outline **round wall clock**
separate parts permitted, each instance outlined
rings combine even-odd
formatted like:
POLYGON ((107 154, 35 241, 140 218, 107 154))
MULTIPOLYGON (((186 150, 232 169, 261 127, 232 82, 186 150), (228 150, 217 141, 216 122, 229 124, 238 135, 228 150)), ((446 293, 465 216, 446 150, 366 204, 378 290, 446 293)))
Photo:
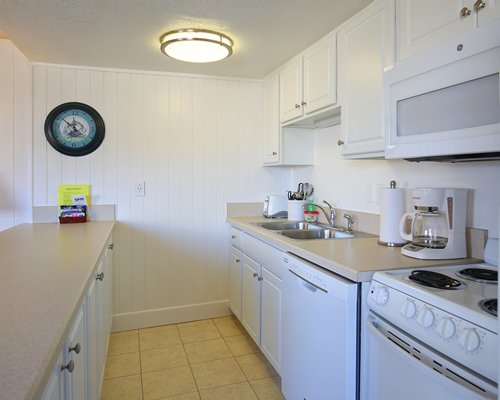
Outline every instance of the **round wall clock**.
POLYGON ((104 140, 105 132, 105 125, 103 120, 99 113, 93 108, 88 105, 77 102, 68 102, 60 105, 53 109, 48 115, 45 121, 45 134, 48 141, 54 149, 65 155, 74 156, 83 156, 91 153, 97 149, 104 140))

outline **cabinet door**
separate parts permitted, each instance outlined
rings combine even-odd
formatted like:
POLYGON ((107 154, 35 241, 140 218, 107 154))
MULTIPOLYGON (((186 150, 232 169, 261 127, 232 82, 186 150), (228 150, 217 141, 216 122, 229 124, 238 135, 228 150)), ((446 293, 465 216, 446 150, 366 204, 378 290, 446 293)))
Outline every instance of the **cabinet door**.
POLYGON ((281 369, 281 337, 282 323, 281 319, 282 299, 282 280, 264 266, 262 268, 262 301, 261 332, 261 347, 262 351, 279 374, 281 369))
POLYGON ((260 265, 249 257, 244 256, 242 268, 242 293, 241 316, 241 322, 249 334, 258 345, 260 344, 260 311, 261 288, 260 281, 260 265))
POLYGON ((327 36, 316 43, 305 51, 303 57, 304 77, 303 75, 304 93, 304 100, 302 104, 304 109, 304 113, 310 113, 332 105, 336 103, 337 91, 336 82, 337 84, 336 51, 336 32, 327 36))
POLYGON ((77 400, 85 400, 87 397, 87 359, 85 355, 87 351, 85 311, 85 302, 76 315, 74 322, 67 339, 65 352, 67 355, 65 362, 73 361, 74 365, 73 370, 65 372, 66 382, 66 391, 68 399, 77 400))
POLYGON ((270 164, 279 163, 281 154, 280 155, 281 149, 281 130, 279 122, 279 79, 277 74, 267 79, 263 82, 263 104, 264 108, 263 113, 263 164, 270 164))
POLYGON ((398 60, 432 47, 439 43, 443 42, 456 36, 462 33, 475 28, 476 20, 474 9, 475 0, 397 0, 396 6, 397 12, 396 24, 397 28, 397 58, 398 60), (467 16, 461 16, 461 10, 465 7, 472 12, 467 16))
POLYGON ((341 31, 340 47, 342 110, 342 143, 342 152, 343 156, 364 157, 383 156, 385 146, 384 131, 384 119, 383 74, 385 66, 393 62, 393 23, 391 2, 376 1, 347 22, 341 31))
POLYGON ((103 264, 103 270, 104 274, 103 281, 103 343, 103 353, 106 354, 112 322, 113 314, 113 253, 114 245, 112 239, 108 244, 105 252, 103 264))
POLYGON ((99 325, 98 296, 96 279, 92 281, 90 284, 87 294, 87 301, 88 313, 87 317, 88 325, 88 345, 89 367, 89 394, 91 399, 98 399, 99 395, 100 375, 101 375, 100 366, 99 346, 98 333, 100 329, 99 325))
POLYGON ((64 387, 63 382, 63 377, 61 367, 63 364, 63 354, 61 353, 58 358, 50 376, 49 380, 47 384, 44 392, 41 398, 43 400, 63 400, 64 398, 63 391, 64 387))
POLYGON ((279 72, 279 84, 280 100, 279 104, 280 116, 280 122, 285 122, 303 115, 302 98, 303 100, 302 87, 302 57, 298 57, 290 62, 279 72))
POLYGON ((481 26, 493 21, 500 19, 500 0, 483 0, 484 5, 485 4, 484 8, 480 8, 477 10, 478 26, 481 26))
POLYGON ((232 311, 237 318, 241 320, 241 307, 242 285, 242 255, 241 251, 231 246, 230 255, 229 278, 230 283, 229 292, 229 305, 232 311))

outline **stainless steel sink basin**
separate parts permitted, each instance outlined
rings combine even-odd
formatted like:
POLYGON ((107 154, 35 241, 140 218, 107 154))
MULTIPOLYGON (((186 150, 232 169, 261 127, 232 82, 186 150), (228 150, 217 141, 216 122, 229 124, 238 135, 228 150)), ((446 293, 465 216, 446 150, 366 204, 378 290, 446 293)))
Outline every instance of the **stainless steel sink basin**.
POLYGON ((306 222, 296 222, 274 221, 271 222, 264 222, 256 223, 256 225, 261 227, 265 229, 277 231, 300 230, 320 230, 325 228, 319 225, 306 222))
POLYGON ((346 232, 337 231, 332 229, 320 229, 318 230, 291 230, 281 231, 280 234, 289 238, 300 240, 321 239, 331 239, 348 238, 352 238, 356 235, 346 232))
POLYGON ((372 235, 367 233, 354 231, 355 232, 349 232, 340 228, 336 229, 333 229, 326 224, 316 223, 285 221, 271 221, 267 222, 257 222, 252 224, 268 230, 271 230, 288 238, 296 240, 332 239, 341 239, 352 238, 371 237, 372 235))

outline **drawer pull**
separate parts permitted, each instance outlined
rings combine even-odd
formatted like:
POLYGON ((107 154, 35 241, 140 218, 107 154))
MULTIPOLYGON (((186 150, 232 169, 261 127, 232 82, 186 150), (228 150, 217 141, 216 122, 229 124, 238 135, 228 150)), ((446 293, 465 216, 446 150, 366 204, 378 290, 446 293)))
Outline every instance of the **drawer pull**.
POLYGON ((77 343, 75 346, 71 347, 68 348, 69 352, 75 351, 74 352, 77 354, 79 354, 81 350, 81 346, 80 343, 77 343))
POLYGON ((236 259, 236 263, 240 263, 241 260, 240 259, 236 259))
POLYGON ((114 248, 114 244, 113 243, 109 245, 108 244, 108 249, 111 250, 115 249, 114 248))
POLYGON ((258 276, 258 273, 255 273, 254 271, 253 276, 254 278, 258 276))
POLYGON ((235 239, 236 237, 236 235, 231 235, 231 239, 235 239))
POLYGON ((104 272, 102 272, 98 274, 97 273, 96 280, 98 280, 102 282, 104 278, 104 272))
POLYGON ((61 371, 64 371, 66 368, 71 374, 74 370, 74 362, 75 361, 71 360, 67 363, 69 364, 63 365, 61 367, 61 371))

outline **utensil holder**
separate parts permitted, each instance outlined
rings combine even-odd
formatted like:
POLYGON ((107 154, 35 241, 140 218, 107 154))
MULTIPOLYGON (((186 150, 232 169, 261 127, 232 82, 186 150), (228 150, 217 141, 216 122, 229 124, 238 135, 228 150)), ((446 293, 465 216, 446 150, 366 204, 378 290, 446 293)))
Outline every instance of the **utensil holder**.
POLYGON ((306 204, 306 200, 288 200, 288 220, 299 221, 305 220, 304 219, 304 209, 306 204))

